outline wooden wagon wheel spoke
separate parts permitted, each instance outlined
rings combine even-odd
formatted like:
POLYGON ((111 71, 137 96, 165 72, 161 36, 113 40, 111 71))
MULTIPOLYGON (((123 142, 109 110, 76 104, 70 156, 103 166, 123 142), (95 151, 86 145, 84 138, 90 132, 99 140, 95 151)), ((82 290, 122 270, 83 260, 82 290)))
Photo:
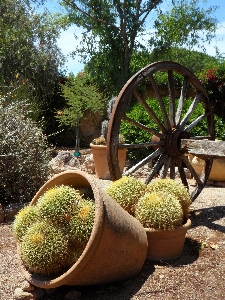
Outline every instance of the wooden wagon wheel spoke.
POLYGON ((185 131, 189 132, 190 131, 196 126, 197 126, 197 124, 201 122, 201 121, 207 117, 208 113, 204 114, 201 115, 190 124, 186 127, 185 126, 185 131))
POLYGON ((149 78, 155 93, 157 99, 159 103, 160 107, 162 111, 163 118, 165 125, 165 126, 167 130, 171 129, 170 121, 169 120, 166 110, 165 105, 163 101, 162 96, 160 94, 158 86, 155 80, 151 74, 149 77, 149 78))
POLYGON ((178 105, 175 119, 176 123, 176 125, 180 123, 181 115, 183 110, 184 102, 185 99, 187 94, 188 78, 189 77, 185 77, 183 83, 181 91, 181 93, 178 105))
POLYGON ((131 174, 137 170, 141 167, 145 165, 145 164, 149 162, 153 159, 157 157, 164 152, 165 152, 165 149, 161 148, 158 149, 147 157, 135 165, 124 173, 123 175, 127 175, 131 174))
POLYGON ((175 157, 171 156, 170 159, 170 178, 173 179, 175 178, 175 157))
POLYGON ((153 111, 143 99, 139 93, 135 90, 134 93, 135 96, 144 108, 147 113, 148 113, 158 126, 159 128, 162 132, 166 132, 166 129, 159 119, 155 114, 153 111))
POLYGON ((155 130, 156 129, 150 128, 126 116, 122 116, 124 117, 122 119, 126 121, 127 121, 135 126, 148 132, 152 134, 156 135, 161 138, 164 136, 164 135, 155 130))
POLYGON ((175 96, 174 79, 173 72, 174 71, 170 70, 168 72, 168 82, 169 100, 169 116, 171 127, 174 128, 175 126, 175 96))
POLYGON ((214 119, 212 109, 208 97, 199 81, 191 71, 183 66, 177 63, 169 61, 152 63, 135 74, 125 85, 118 96, 110 119, 107 141, 108 157, 108 162, 111 175, 113 180, 119 179, 122 175, 119 168, 119 164, 116 158, 119 145, 118 141, 120 132, 125 121, 127 128, 136 128, 135 134, 145 133, 137 138, 142 142, 138 143, 129 140, 129 144, 122 145, 127 148, 129 153, 136 148, 141 150, 145 148, 149 151, 149 155, 145 155, 140 158, 138 163, 134 163, 123 175, 131 174, 152 160, 154 164, 146 179, 146 183, 150 181, 159 174, 164 178, 170 174, 170 178, 175 178, 175 172, 178 168, 180 178, 184 185, 188 187, 189 182, 185 176, 185 167, 189 169, 197 185, 195 191, 191 194, 194 200, 202 189, 208 178, 212 163, 212 158, 205 159, 204 174, 198 175, 187 157, 189 146, 181 141, 193 140, 214 140, 215 136, 214 127, 214 119), (140 121, 136 115, 132 113, 132 107, 128 108, 132 98, 132 105, 138 103, 138 109, 144 110, 144 119, 140 121), (167 76, 168 84, 168 89, 163 90, 160 84, 160 80, 162 73, 167 76), (150 92, 144 91, 144 87, 150 87, 150 92), (182 83, 177 82, 177 77, 182 83), (153 141, 153 136, 158 137, 153 141))
POLYGON ((182 161, 184 162, 187 168, 188 168, 195 179, 197 183, 197 184, 202 185, 204 184, 204 182, 201 178, 201 176, 199 177, 195 170, 189 161, 187 157, 188 156, 182 155, 184 156, 181 156, 182 161))
POLYGON ((151 142, 147 143, 131 144, 120 144, 118 147, 119 149, 124 148, 129 149, 146 148, 151 147, 155 147, 157 148, 162 146, 162 147, 166 144, 162 141, 158 141, 160 142, 151 142))
POLYGON ((167 176, 171 162, 171 157, 167 155, 166 154, 164 161, 164 165, 163 163, 162 170, 160 172, 160 176, 161 178, 165 178, 167 176))
POLYGON ((182 128, 183 130, 184 126, 188 123, 187 122, 190 118, 194 110, 199 102, 201 98, 201 94, 197 94, 195 98, 188 110, 186 114, 182 120, 180 124, 180 128, 182 128))
POLYGON ((166 153, 162 153, 164 154, 161 154, 157 162, 150 173, 145 182, 147 184, 157 175, 162 167, 166 157, 166 153))
POLYGON ((179 156, 176 160, 177 166, 178 166, 178 170, 180 174, 181 180, 184 186, 186 186, 189 191, 189 188, 186 176, 182 163, 183 162, 181 158, 179 156))

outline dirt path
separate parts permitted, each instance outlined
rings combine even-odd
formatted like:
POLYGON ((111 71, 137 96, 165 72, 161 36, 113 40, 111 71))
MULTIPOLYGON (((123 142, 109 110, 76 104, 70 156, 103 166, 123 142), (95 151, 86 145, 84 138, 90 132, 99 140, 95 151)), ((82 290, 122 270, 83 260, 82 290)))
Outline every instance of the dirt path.
MULTIPOLYGON (((140 273, 136 276, 123 282, 91 287, 61 287, 52 291, 52 294, 48 294, 44 290, 44 296, 38 299, 46 300, 48 299, 61 300, 72 291, 79 299, 88 300, 126 300, 130 299, 135 300, 157 299, 170 300, 172 299, 197 300, 225 299, 225 192, 225 188, 206 186, 198 197, 191 206, 192 210, 191 214, 192 226, 188 233, 185 243, 183 254, 180 258, 165 262, 161 261, 156 263, 146 261, 140 273)), ((20 273, 17 263, 16 252, 16 245, 11 232, 11 224, 0 224, 0 300, 12 300, 15 288, 19 286, 24 279, 20 273)))

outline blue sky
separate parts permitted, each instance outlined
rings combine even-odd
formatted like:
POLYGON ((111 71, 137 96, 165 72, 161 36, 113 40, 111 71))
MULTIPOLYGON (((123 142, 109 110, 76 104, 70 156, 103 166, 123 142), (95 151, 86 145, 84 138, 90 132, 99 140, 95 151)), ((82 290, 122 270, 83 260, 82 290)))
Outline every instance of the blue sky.
MULTIPOLYGON (((216 55, 215 46, 218 48, 221 53, 225 53, 225 0, 208 0, 206 6, 206 7, 211 6, 219 6, 214 16, 219 20, 218 29, 216 33, 217 38, 211 44, 206 46, 207 52, 210 55, 216 55)), ((79 43, 79 36, 81 36, 79 29, 75 27, 72 27, 67 30, 61 33, 60 37, 58 41, 58 44, 62 51, 65 55, 69 55, 70 52, 74 50, 79 43), (73 38, 75 32, 78 38, 78 39, 73 38)), ((68 60, 66 64, 68 72, 72 72, 76 74, 80 71, 82 71, 84 66, 83 64, 79 62, 79 57, 72 58, 68 56, 68 60)), ((57 5, 57 1, 49 0, 47 6, 50 11, 55 12, 59 10, 59 6, 57 5)), ((162 9, 166 8, 171 4, 171 0, 164 0, 162 4, 162 9)), ((148 26, 148 22, 151 27, 151 19, 145 24, 148 26)), ((204 0, 198 2, 203 4, 204 0)), ((154 17, 151 13, 151 18, 155 19, 154 17)))

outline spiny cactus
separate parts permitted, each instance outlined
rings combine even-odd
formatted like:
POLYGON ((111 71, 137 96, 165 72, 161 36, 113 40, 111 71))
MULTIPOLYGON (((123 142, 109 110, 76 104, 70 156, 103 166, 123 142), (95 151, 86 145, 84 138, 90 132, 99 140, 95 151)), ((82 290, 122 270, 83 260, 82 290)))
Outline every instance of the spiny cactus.
POLYGON ((125 176, 114 182, 106 189, 106 193, 110 196, 117 202, 119 203, 121 207, 132 215, 134 215, 135 207, 136 204, 140 198, 144 195, 146 187, 141 181, 133 177, 129 176, 125 176))
POLYGON ((95 211, 95 206, 94 201, 90 200, 86 200, 84 199, 78 203, 77 209, 73 212, 73 213, 71 218, 69 222, 70 230, 70 239, 74 241, 75 242, 81 243, 86 245, 90 237, 94 223, 95 211))
POLYGON ((161 192, 154 192, 150 193, 144 195, 138 202, 136 206, 135 216, 145 228, 166 229, 172 229, 183 224, 183 211, 181 205, 173 195, 161 192))
POLYGON ((13 225, 15 235, 21 246, 21 257, 30 272, 46 275, 56 275, 64 271, 73 265, 79 258, 86 246, 91 234, 94 223, 95 211, 95 202, 88 197, 94 198, 93 191, 87 188, 81 188, 75 189, 69 186, 60 185, 62 186, 55 186, 47 191, 39 198, 35 206, 29 206, 20 211, 13 225))
POLYGON ((106 145, 106 140, 102 135, 101 137, 93 139, 92 144, 95 145, 106 145))
POLYGON ((35 206, 24 206, 26 207, 22 208, 16 216, 13 224, 13 231, 15 238, 16 236, 17 241, 22 241, 23 236, 25 235, 28 229, 31 225, 37 221, 38 213, 37 215, 37 210, 35 206))
POLYGON ((68 240, 60 230, 51 224, 47 222, 39 222, 32 225, 28 230, 22 241, 21 246, 21 257, 25 265, 29 270, 31 272, 35 272, 35 273, 49 276, 52 275, 56 275, 63 271, 68 261, 68 240))
POLYGON ((101 136, 104 137, 105 141, 107 141, 107 137, 108 129, 109 121, 108 120, 104 120, 101 124, 101 136))
POLYGON ((82 198, 79 192, 75 189, 69 186, 60 185, 62 186, 56 186, 52 188, 42 195, 39 199, 37 203, 37 207, 40 217, 44 220, 50 221, 57 226, 60 225, 64 226, 69 220, 71 216, 71 212, 75 210, 77 205, 82 198))
POLYGON ((154 192, 161 191, 172 194, 172 195, 176 196, 180 203, 182 207, 183 211, 185 217, 188 217, 189 211, 189 207, 191 203, 191 200, 189 192, 188 192, 186 187, 181 183, 179 183, 172 179, 156 179, 148 184, 147 187, 146 192, 149 193, 154 192))

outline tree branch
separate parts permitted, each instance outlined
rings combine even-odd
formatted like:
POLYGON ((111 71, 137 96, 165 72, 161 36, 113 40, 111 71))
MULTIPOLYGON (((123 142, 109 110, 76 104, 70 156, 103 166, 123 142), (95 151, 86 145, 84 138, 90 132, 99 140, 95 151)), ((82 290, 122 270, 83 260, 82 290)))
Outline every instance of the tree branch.
POLYGON ((79 7, 77 5, 74 1, 70 0, 63 0, 63 2, 67 4, 69 6, 83 14, 88 17, 94 21, 98 23, 101 23, 107 26, 108 27, 115 27, 113 28, 119 29, 119 27, 118 27, 114 24, 108 24, 107 22, 102 19, 98 19, 93 16, 89 13, 88 13, 79 7))

